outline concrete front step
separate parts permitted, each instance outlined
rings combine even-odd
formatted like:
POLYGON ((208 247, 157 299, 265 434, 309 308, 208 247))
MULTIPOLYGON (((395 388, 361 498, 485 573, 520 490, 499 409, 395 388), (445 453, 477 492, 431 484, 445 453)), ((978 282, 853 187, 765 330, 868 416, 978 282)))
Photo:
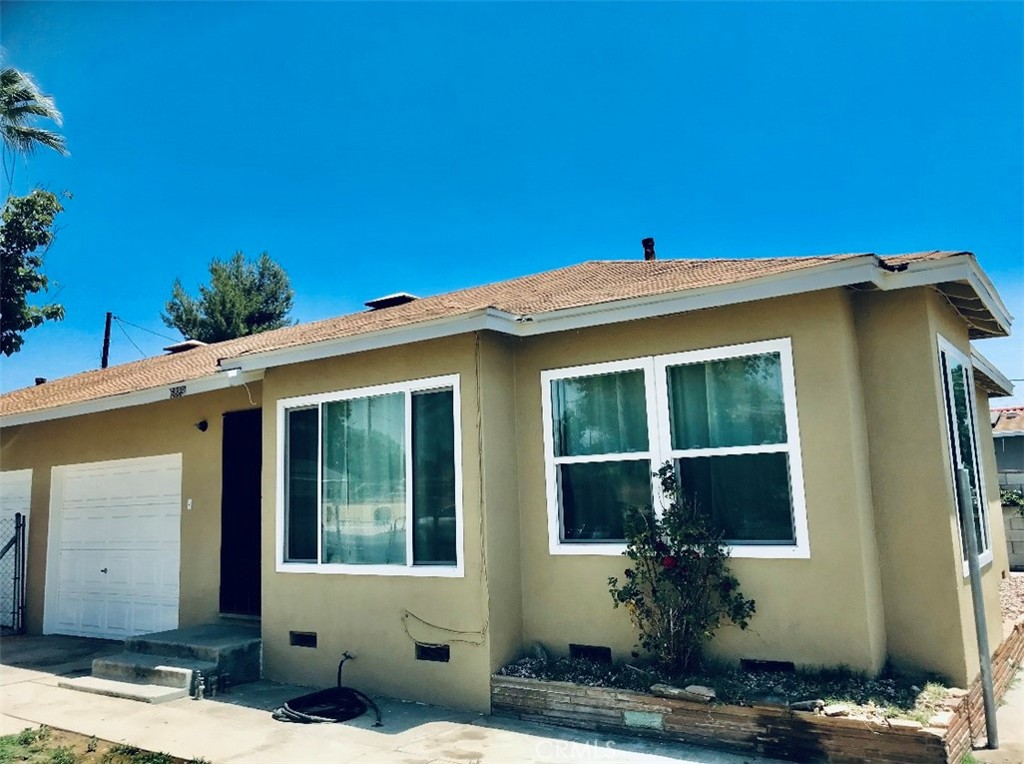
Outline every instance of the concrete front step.
POLYGON ((70 679, 63 679, 58 681, 58 687, 113 697, 123 698, 155 704, 167 702, 188 696, 188 687, 170 687, 153 684, 136 683, 120 681, 92 676, 86 676, 70 679))
POLYGON ((144 635, 126 640, 126 652, 197 661, 216 664, 213 673, 227 676, 231 685, 258 680, 261 675, 262 653, 260 627, 233 623, 216 623, 144 635))
POLYGON ((168 656, 126 652, 120 655, 108 656, 95 659, 92 664, 92 677, 125 682, 141 683, 194 690, 193 679, 195 672, 200 672, 210 683, 210 678, 217 673, 217 664, 213 662, 193 660, 168 656))

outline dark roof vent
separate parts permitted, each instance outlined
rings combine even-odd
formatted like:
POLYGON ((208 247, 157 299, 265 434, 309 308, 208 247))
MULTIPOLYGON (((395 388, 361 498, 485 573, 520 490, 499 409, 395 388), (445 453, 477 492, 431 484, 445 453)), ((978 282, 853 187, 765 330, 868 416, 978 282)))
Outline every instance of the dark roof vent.
POLYGON ((174 354, 182 352, 206 345, 208 343, 193 339, 188 339, 178 343, 176 343, 163 348, 168 354, 174 354))
POLYGON ((419 299, 417 296, 404 292, 398 292, 370 300, 364 303, 368 307, 372 310, 379 310, 409 303, 419 299))
POLYGON ((645 261, 652 261, 656 259, 655 246, 655 242, 654 238, 649 237, 642 239, 642 243, 644 256, 645 261))
POLYGON ((46 383, 47 382, 47 378, 43 377, 35 377, 35 385, 38 386, 46 383))

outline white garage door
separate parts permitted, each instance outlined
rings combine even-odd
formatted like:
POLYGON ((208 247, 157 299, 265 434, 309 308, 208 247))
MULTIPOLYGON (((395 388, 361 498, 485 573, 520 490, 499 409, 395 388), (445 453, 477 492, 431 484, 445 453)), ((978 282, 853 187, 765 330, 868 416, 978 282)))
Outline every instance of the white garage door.
MULTIPOLYGON (((30 505, 32 469, 0 472, 0 550, 4 547, 13 535, 15 527, 15 514, 20 513, 26 518, 26 540, 27 538, 27 522, 30 505)), ((12 547, 0 561, 0 625, 11 628, 14 624, 14 614, 13 610, 15 578, 15 552, 12 547)))
POLYGON ((178 627, 179 594, 181 486, 181 454, 63 466, 53 468, 44 632, 111 638, 120 638, 178 627))

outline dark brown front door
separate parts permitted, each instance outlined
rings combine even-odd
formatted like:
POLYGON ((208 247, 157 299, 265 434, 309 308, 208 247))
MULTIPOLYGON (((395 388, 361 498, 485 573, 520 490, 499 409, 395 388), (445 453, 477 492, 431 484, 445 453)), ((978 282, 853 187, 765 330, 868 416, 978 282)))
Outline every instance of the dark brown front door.
POLYGON ((262 409, 225 413, 223 419, 221 577, 220 600, 220 612, 225 613, 259 616, 260 612, 260 563, 262 432, 262 409))

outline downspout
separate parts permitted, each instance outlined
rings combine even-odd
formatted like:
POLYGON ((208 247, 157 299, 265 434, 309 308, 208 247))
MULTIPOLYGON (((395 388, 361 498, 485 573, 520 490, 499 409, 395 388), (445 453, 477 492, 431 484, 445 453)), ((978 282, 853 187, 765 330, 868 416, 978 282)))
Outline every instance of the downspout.
POLYGON ((962 467, 957 470, 957 497, 961 524, 967 544, 968 565, 978 646, 986 726, 987 749, 995 749, 999 748, 991 660, 982 588, 976 535, 974 528, 972 491, 968 471, 962 467))

